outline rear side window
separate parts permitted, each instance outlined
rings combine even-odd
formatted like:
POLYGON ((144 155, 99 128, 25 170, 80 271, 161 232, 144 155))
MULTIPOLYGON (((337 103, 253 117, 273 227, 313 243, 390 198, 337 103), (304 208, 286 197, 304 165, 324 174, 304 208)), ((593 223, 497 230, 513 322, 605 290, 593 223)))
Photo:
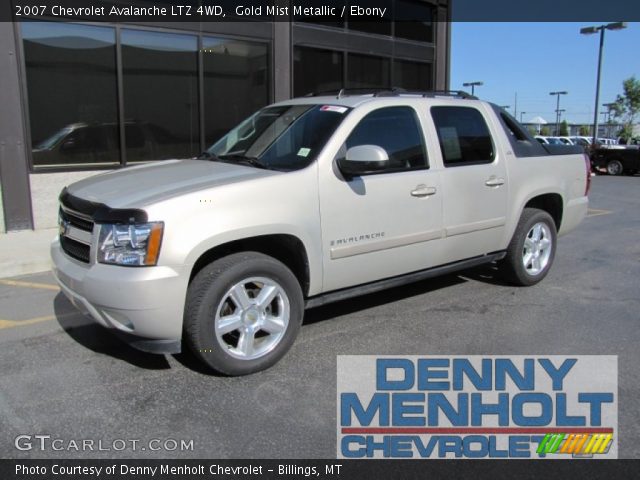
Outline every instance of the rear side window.
POLYGON ((487 125, 481 113, 476 108, 464 107, 439 106, 430 108, 437 132, 445 167, 449 167, 487 163, 491 163, 494 158, 494 151, 492 139, 487 125))
POLYGON ((389 156, 389 171, 398 171, 428 168, 425 146, 417 115, 413 108, 400 106, 382 108, 374 111, 365 116, 354 129, 346 141, 346 148, 364 145, 375 145, 383 148, 389 156))

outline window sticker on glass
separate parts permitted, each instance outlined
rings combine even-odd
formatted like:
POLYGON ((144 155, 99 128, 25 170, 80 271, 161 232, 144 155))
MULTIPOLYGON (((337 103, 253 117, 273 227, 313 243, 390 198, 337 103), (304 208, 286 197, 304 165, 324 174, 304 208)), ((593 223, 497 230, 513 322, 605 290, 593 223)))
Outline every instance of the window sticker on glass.
POLYGON ((297 154, 297 156, 306 157, 308 156, 311 150, 308 148, 300 148, 297 154))
POLYGON ((441 141, 446 161, 452 161, 459 160, 462 156, 457 130, 455 127, 441 127, 439 130, 441 141))
POLYGON ((336 113, 344 114, 348 109, 348 108, 340 106, 326 105, 325 105, 320 108, 321 111, 337 112, 336 113))

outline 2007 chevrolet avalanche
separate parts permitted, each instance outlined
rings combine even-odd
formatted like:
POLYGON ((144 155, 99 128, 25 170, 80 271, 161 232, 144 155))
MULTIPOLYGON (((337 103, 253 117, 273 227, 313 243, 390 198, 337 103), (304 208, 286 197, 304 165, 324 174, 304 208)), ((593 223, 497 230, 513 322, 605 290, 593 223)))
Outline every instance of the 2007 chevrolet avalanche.
POLYGON ((363 95, 308 96, 267 106, 240 124, 196 159, 163 161, 103 174, 68 186, 60 196, 60 234, 51 247, 54 273, 63 291, 77 307, 101 324, 121 334, 138 349, 161 353, 178 353, 183 342, 208 366, 224 374, 241 375, 269 368, 285 354, 298 334, 305 308, 493 261, 515 285, 532 285, 545 278, 555 257, 557 237, 574 229, 586 215, 590 177, 589 161, 579 149, 566 148, 555 151, 536 142, 512 117, 494 105, 460 94, 379 92, 363 95))

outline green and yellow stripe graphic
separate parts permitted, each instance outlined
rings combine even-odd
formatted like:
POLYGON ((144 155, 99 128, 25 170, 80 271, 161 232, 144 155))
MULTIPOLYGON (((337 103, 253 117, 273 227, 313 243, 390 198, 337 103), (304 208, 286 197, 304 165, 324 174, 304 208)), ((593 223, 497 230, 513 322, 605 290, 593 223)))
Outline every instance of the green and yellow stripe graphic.
POLYGON ((556 433, 546 434, 540 443, 536 452, 539 454, 561 454, 584 455, 603 454, 608 452, 611 447, 613 436, 611 433, 578 433, 574 434, 556 433))

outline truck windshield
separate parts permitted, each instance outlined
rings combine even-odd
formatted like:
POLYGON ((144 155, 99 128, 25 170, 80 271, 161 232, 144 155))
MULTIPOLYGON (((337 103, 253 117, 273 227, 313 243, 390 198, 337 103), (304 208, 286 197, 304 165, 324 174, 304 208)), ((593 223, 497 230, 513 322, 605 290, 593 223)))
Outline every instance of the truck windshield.
POLYGON ((327 105, 290 105, 284 106, 268 107, 259 111, 234 128, 206 151, 205 156, 224 161, 247 163, 253 166, 284 171, 291 171, 304 168, 313 162, 337 127, 348 113, 350 109, 346 107, 327 105))

